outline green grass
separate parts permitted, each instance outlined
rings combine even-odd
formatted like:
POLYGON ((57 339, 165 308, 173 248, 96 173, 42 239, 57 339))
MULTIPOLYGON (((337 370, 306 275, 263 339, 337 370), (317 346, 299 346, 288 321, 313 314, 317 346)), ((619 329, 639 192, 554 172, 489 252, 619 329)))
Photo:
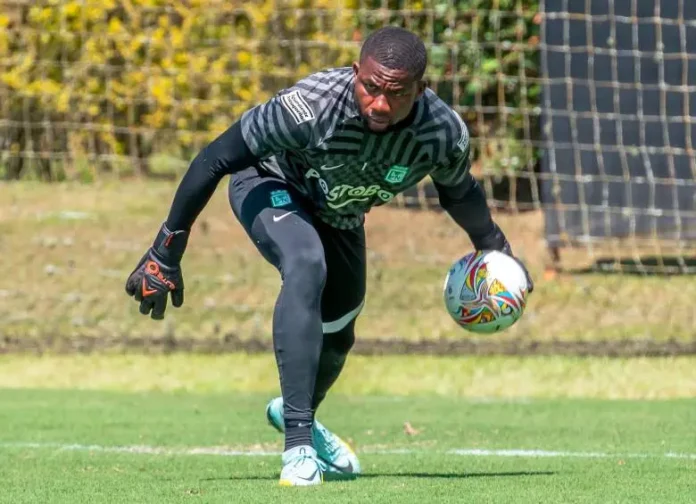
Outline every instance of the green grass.
MULTIPOLYGON (((280 283, 277 272, 261 258, 233 216, 226 198, 226 182, 222 184, 196 223, 182 266, 186 284, 186 303, 178 310, 170 307, 165 322, 155 322, 139 314, 136 303, 124 294, 124 281, 150 243, 168 210, 176 187, 174 183, 139 182, 67 184, 12 183, 0 187, 0 332, 8 337, 45 339, 49 336, 146 337, 169 335, 197 338, 221 338, 230 331, 244 338, 270 338, 273 307, 280 283)), ((696 284, 690 276, 648 277, 590 274, 544 277, 543 217, 539 213, 496 216, 518 254, 526 260, 537 282, 523 320, 494 338, 535 340, 660 339, 692 339, 696 316, 692 301, 696 295, 696 284)), ((451 262, 472 249, 467 237, 443 214, 379 208, 369 214, 367 224, 369 256, 367 303, 356 327, 360 338, 404 338, 409 340, 450 339, 469 337, 445 313, 441 293, 442 281, 451 262)))
POLYGON ((355 444, 366 474, 356 482, 332 483, 313 489, 278 488, 279 456, 186 455, 184 451, 202 447, 232 450, 282 450, 281 437, 264 423, 263 407, 271 394, 122 393, 95 391, 24 390, 0 390, 0 472, 3 476, 2 503, 43 502, 64 503, 109 502, 147 503, 162 502, 340 502, 403 503, 444 502, 693 503, 694 458, 665 458, 666 453, 694 454, 696 450, 693 426, 696 422, 696 406, 693 401, 638 401, 542 400, 527 402, 484 402, 438 397, 330 396, 320 411, 321 420, 355 444), (516 457, 456 455, 446 453, 453 449, 515 449, 571 452, 558 457, 538 457, 528 454, 516 457), (135 447, 160 447, 160 454, 134 453, 135 447), (84 447, 131 447, 129 453, 84 447), (418 432, 408 436, 403 429, 406 421, 418 432), (588 452, 602 452, 602 458, 587 458, 588 452), (383 453, 401 449, 411 453, 383 453))

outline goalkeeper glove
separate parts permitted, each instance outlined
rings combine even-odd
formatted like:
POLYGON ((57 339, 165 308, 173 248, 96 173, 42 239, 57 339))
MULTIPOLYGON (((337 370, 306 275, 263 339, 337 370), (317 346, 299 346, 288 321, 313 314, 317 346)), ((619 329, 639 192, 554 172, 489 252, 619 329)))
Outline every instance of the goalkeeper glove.
POLYGON ((136 267, 126 280, 126 291, 129 296, 133 296, 140 304, 140 313, 146 315, 150 314, 152 319, 163 320, 169 294, 172 298, 172 304, 176 307, 180 307, 184 300, 184 284, 180 264, 188 239, 188 231, 171 231, 163 224, 153 244, 143 256, 136 267))
POLYGON ((525 273, 528 285, 528 293, 532 293, 534 289, 534 284, 528 270, 522 261, 513 254, 512 249, 507 239, 502 231, 497 224, 494 224, 495 231, 487 235, 478 237, 471 237, 472 242, 476 250, 498 250, 510 256, 518 263, 525 273))

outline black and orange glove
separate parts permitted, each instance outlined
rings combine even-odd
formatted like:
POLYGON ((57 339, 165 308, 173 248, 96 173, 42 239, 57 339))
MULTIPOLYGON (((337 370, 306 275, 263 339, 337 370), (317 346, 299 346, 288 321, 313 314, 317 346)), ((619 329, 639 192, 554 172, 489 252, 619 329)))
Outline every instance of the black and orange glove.
POLYGON ((510 256, 521 266, 525 273, 528 285, 528 293, 532 293, 534 289, 534 284, 528 270, 522 261, 513 254, 512 249, 507 239, 501 229, 494 223, 495 231, 485 236, 477 237, 471 237, 473 243, 476 250, 498 250, 510 256))
POLYGON ((126 291, 129 296, 133 296, 140 304, 140 312, 145 315, 150 314, 152 319, 160 320, 164 318, 168 297, 171 293, 172 303, 175 307, 180 307, 184 301, 184 284, 180 264, 188 239, 188 232, 182 231, 171 231, 166 228, 163 224, 152 246, 144 255, 126 281, 126 291))

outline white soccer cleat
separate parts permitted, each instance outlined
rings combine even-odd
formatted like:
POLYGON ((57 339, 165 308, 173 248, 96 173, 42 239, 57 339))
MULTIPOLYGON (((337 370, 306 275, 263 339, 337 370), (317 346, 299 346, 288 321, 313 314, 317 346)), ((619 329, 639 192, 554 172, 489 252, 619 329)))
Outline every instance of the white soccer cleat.
MULTIPOLYGON (((327 481, 336 480, 346 480, 355 479, 361 472, 361 467, 357 456, 351 447, 339 437, 331 432, 317 420, 315 419, 312 429, 312 441, 318 457, 323 464, 324 477, 327 481)), ((266 415, 269 423, 280 432, 284 432, 283 405, 282 397, 277 397, 269 402, 266 409, 266 415)))
POLYGON ((317 458, 317 452, 311 446, 299 446, 283 452, 282 457, 283 467, 280 476, 279 484, 282 486, 307 486, 320 485, 323 481, 323 473, 322 466, 317 458))

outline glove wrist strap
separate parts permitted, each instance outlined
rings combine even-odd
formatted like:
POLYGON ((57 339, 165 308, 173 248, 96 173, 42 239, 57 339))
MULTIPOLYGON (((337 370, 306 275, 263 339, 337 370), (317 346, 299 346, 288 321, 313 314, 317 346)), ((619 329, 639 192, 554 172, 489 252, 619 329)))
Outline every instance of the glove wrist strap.
POLYGON ((170 231, 164 223, 161 227, 153 244, 152 249, 164 264, 173 266, 179 264, 185 251, 188 242, 189 232, 181 230, 170 231))
POLYGON ((476 250, 496 250, 501 251, 507 254, 512 255, 511 247, 504 234, 497 224, 494 223, 494 231, 484 236, 472 237, 472 242, 476 250))

